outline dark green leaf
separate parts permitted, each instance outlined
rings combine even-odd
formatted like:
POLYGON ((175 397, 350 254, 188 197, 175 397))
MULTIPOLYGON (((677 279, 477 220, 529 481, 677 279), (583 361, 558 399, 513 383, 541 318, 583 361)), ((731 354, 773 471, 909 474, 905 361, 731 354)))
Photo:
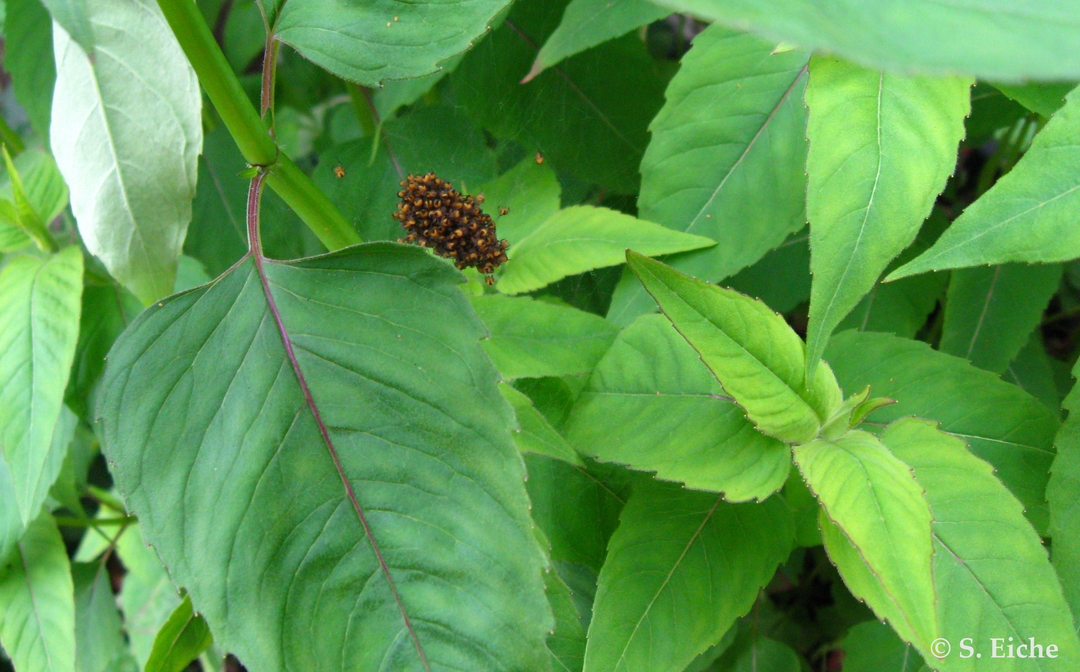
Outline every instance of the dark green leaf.
POLYGON ((245 261, 211 285, 173 297, 146 310, 118 340, 110 356, 101 408, 105 452, 117 483, 173 578, 186 588, 221 644, 252 668, 317 667, 334 650, 334 670, 423 669, 422 654, 432 668, 536 670, 547 657, 543 642, 551 626, 541 581, 542 554, 529 527, 521 461, 509 433, 511 413, 496 388, 496 376, 478 344, 483 329, 455 285, 461 275, 418 248, 375 243, 293 263, 245 261), (151 453, 167 461, 159 470, 140 467, 151 453), (470 620, 459 618, 462 603, 477 605, 470 620))
MULTIPOLYGON (((912 650, 911 646, 903 641, 885 624, 877 621, 867 621, 859 624, 850 630, 843 642, 845 672, 914 672, 923 663, 918 653, 912 650)), ((961 653, 958 641, 956 654, 961 653)))
POLYGON ((1040 330, 1035 330, 1012 362, 1008 364, 1001 378, 1015 385, 1037 399, 1045 405, 1056 415, 1060 414, 1062 403, 1061 395, 1058 390, 1050 357, 1047 355, 1040 330))
POLYGON ((205 620, 194 612, 189 595, 185 598, 165 623, 155 638, 153 650, 144 668, 144 672, 181 672, 204 651, 210 646, 213 640, 205 620))
POLYGON ((527 395, 504 383, 499 385, 502 394, 515 410, 519 428, 515 430, 515 441, 520 452, 534 454, 565 461, 576 466, 585 467, 581 458, 559 433, 553 428, 545 417, 535 408, 531 399, 527 395))
POLYGON ((6 0, 6 19, 4 24, 5 46, 4 69, 11 74, 14 91, 38 135, 46 140, 49 136, 49 131, 53 90, 56 77, 56 68, 52 53, 52 18, 40 0, 6 0))
POLYGON ((1050 479, 1047 487, 1050 515, 1050 527, 1049 532, 1053 539, 1053 564, 1062 585, 1066 599, 1076 622, 1080 622, 1080 529, 1076 524, 1080 511, 1080 387, 1074 386, 1062 405, 1069 415, 1057 435, 1055 442, 1057 454, 1050 469, 1050 479))
POLYGON ((998 89, 1007 96, 1020 103, 1028 109, 1048 118, 1063 106, 1067 94, 1076 86, 1076 82, 1057 82, 1053 83, 1037 82, 1031 82, 1025 84, 1003 85, 996 85, 998 89))

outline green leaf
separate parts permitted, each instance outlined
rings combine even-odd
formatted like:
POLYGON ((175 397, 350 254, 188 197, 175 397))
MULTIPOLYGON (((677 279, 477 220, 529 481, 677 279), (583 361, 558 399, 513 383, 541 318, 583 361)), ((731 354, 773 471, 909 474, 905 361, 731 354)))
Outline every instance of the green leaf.
POLYGON ((622 463, 634 469, 656 472, 658 479, 683 482, 690 488, 724 493, 725 500, 738 501, 766 498, 782 486, 790 469, 790 454, 786 444, 757 432, 740 407, 734 404, 694 350, 663 315, 643 315, 623 331, 596 368, 588 385, 579 395, 565 426, 565 435, 579 451, 603 461, 622 463))
POLYGON ((788 443, 801 443, 813 439, 822 425, 842 403, 841 391, 828 365, 819 367, 813 379, 806 385, 805 349, 802 341, 780 316, 761 303, 728 289, 721 288, 681 274, 665 265, 628 250, 627 261, 667 317, 683 337, 691 344, 731 397, 743 408, 758 430, 788 443))
POLYGON ((1050 469, 1050 477, 1046 493, 1050 514, 1049 532, 1053 539, 1052 561, 1064 590, 1065 597, 1071 609, 1075 622, 1080 623, 1080 531, 1076 524, 1080 510, 1080 387, 1074 386, 1063 402, 1063 409, 1069 412, 1055 439, 1057 454, 1050 469))
POLYGON ((1063 268, 1059 265, 1029 265, 1009 264, 952 271, 946 303, 939 350, 966 359, 979 368, 1001 374, 1027 341, 1029 336, 1039 323, 1048 303, 1060 284, 1063 268))
POLYGON ((0 201, 7 201, 0 209, 0 251, 12 251, 30 244, 32 234, 42 249, 48 249, 52 243, 50 237, 44 230, 64 209, 68 202, 68 191, 52 157, 40 150, 30 149, 19 154, 9 165, 0 186, 0 201))
POLYGON ((1067 94, 1076 87, 1076 82, 1030 82, 1025 84, 1015 84, 1011 85, 999 84, 994 86, 1010 98, 1018 102, 1028 109, 1048 118, 1063 106, 1067 94))
POLYGON ((0 642, 18 672, 69 672, 75 669, 76 644, 74 591, 67 553, 52 516, 42 510, 29 526, 10 556, 0 564, 0 642))
POLYGON ((532 401, 528 396, 503 382, 500 386, 500 391, 514 409, 520 428, 515 431, 515 441, 520 452, 544 456, 564 461, 570 464, 583 467, 584 463, 581 458, 559 433, 552 427, 548 421, 534 406, 532 401))
POLYGON ((440 62, 468 49, 474 41, 488 30, 495 15, 508 4, 508 0, 478 0, 466 3, 425 1, 405 3, 388 0, 361 2, 354 0, 295 0, 283 5, 276 23, 276 35, 307 58, 340 77, 366 86, 377 87, 382 80, 415 77, 435 72, 440 62))
POLYGON ((536 290, 562 278, 595 269, 623 263, 628 247, 647 255, 659 255, 714 246, 715 242, 705 237, 673 231, 659 225, 609 209, 589 206, 573 206, 559 211, 506 251, 509 258, 498 280, 499 291, 510 295, 536 290))
MULTIPOLYGON (((901 640, 888 626, 880 622, 871 620, 857 625, 848 632, 843 641, 842 645, 844 652, 844 672, 914 672, 922 663, 917 653, 913 652, 910 645, 901 640)), ((960 653, 958 641, 956 655, 960 653)))
POLYGON ((1043 343, 1041 330, 1035 330, 1012 362, 1008 364, 1005 371, 1002 375, 1002 379, 1020 388, 1043 403, 1054 415, 1059 415, 1062 407, 1062 395, 1058 390, 1050 358, 1043 343))
POLYGON ((962 3, 942 3, 931 0, 910 0, 899 6, 885 0, 845 0, 833 4, 807 0, 656 0, 659 4, 725 24, 742 27, 774 38, 839 55, 870 67, 892 71, 943 74, 965 73, 996 81, 1022 81, 1030 79, 1080 79, 1080 45, 1073 37, 1080 23, 1072 0, 1049 0, 1020 8, 1010 0, 974 0, 962 3))
MULTIPOLYGON (((1044 646, 1051 644, 1058 646, 1058 657, 1038 660, 1038 669, 1052 671, 1074 670, 1080 657, 1080 645, 1059 585, 1039 536, 1024 519, 1021 507, 996 478, 990 465, 970 454, 960 440, 940 433, 932 422, 907 418, 891 425, 882 435, 882 439, 896 455, 914 468, 916 477, 925 488, 934 518, 934 579, 939 588, 938 614, 942 625, 941 635, 955 646, 962 638, 971 637, 983 660, 993 657, 990 638, 1014 638, 1001 643, 1025 644, 1033 637, 1044 646)), ((1020 669, 1011 659, 988 664, 973 659, 960 660, 954 650, 943 669, 985 670, 1020 669)))
POLYGON ((589 374, 616 338, 617 328, 602 318, 570 307, 524 297, 488 295, 469 298, 473 308, 489 332, 489 339, 484 342, 484 349, 505 381, 518 378, 589 374))
POLYGON ((802 672, 804 665, 797 654, 788 646, 775 640, 756 636, 750 637, 743 637, 724 653, 715 666, 708 667, 705 672, 761 672, 767 670, 771 672, 802 672))
POLYGON ((956 165, 957 146, 964 134, 964 120, 970 109, 970 79, 909 77, 881 73, 825 55, 812 58, 805 100, 810 110, 807 134, 809 139, 807 213, 810 222, 813 280, 807 341, 808 371, 812 373, 833 330, 871 288, 890 261, 911 244, 956 165))
POLYGON ((12 86, 34 129, 40 137, 48 139, 49 133, 52 97, 56 75, 55 62, 46 55, 52 51, 52 18, 40 0, 6 0, 6 19, 4 23, 5 49, 4 69, 12 75, 12 86))
POLYGON ((432 669, 535 670, 547 659, 543 641, 551 627, 540 575, 544 557, 530 529, 521 460, 510 437, 511 410, 498 393, 495 374, 478 344, 483 330, 456 286, 461 274, 418 248, 377 242, 291 263, 244 261, 214 283, 168 299, 142 313, 110 352, 101 408, 104 449, 121 492, 175 581, 186 588, 224 650, 231 650, 252 669, 325 667, 327 650, 334 650, 334 670, 423 669, 422 654, 432 669), (159 470, 141 468, 151 453, 167 460, 159 470))
POLYGON ((506 239, 512 246, 530 234, 560 209, 561 188, 555 173, 548 164, 537 164, 534 157, 527 156, 515 166, 497 178, 485 184, 481 190, 491 208, 507 207, 508 214, 499 217, 497 223, 498 238, 506 239))
POLYGON ((537 55, 531 69, 522 82, 528 82, 546 69, 573 55, 665 17, 671 12, 645 0, 570 0, 557 29, 550 35, 537 55))
POLYGON ((430 75, 400 80, 391 80, 383 82, 380 88, 373 93, 374 106, 379 118, 383 120, 391 119, 400 108, 414 103, 452 72, 460 63, 466 52, 463 52, 440 63, 438 70, 430 75))
POLYGON ((87 249, 104 263, 110 273, 146 304, 171 293, 184 235, 191 216, 191 201, 195 194, 197 159, 202 145, 201 95, 197 79, 155 1, 135 0, 119 4, 93 0, 84 6, 95 37, 94 44, 81 46, 57 25, 53 33, 58 76, 52 106, 51 145, 61 172, 71 192, 71 206, 87 249))
MULTIPOLYGON (((869 433, 854 430, 833 440, 820 439, 793 448, 794 462, 823 507, 823 512, 857 551, 857 556, 879 582, 881 590, 864 595, 848 582, 855 595, 866 600, 879 615, 889 617, 897 628, 925 651, 938 636, 939 626, 934 606, 938 598, 932 576, 933 550, 931 532, 931 514, 922 488, 913 475, 910 467, 892 455, 882 442, 869 433)), ((824 535, 826 547, 845 580, 847 565, 834 555, 829 533, 824 535)))
POLYGON ((779 313, 784 314, 809 300, 811 286, 809 236, 806 228, 790 237, 778 247, 767 253, 757 262, 722 283, 741 293, 761 300, 779 313))
MULTIPOLYGON (((6 145, 1 148, 7 173, 8 183, 14 202, 14 208, 4 213, 4 224, 13 225, 20 229, 36 242, 39 249, 46 252, 55 252, 57 248, 55 242, 47 231, 47 224, 34 206, 20 178, 19 173, 12 160, 6 145)), ((64 189, 64 199, 66 202, 66 189, 64 189)), ((59 186, 64 187, 61 180, 59 186)))
POLYGON ((454 97, 477 123, 501 139, 516 141, 530 157, 538 150, 553 169, 622 194, 636 193, 639 183, 638 167, 648 141, 648 124, 661 106, 664 80, 642 41, 635 35, 626 35, 571 57, 525 84, 520 83, 536 58, 539 47, 558 26, 566 3, 562 0, 542 2, 516 2, 504 22, 468 53, 450 78, 454 97))
POLYGON ((365 240, 395 240, 403 236, 404 231, 400 223, 391 217, 398 203, 399 182, 407 175, 434 172, 463 193, 475 193, 477 188, 496 174, 495 157, 485 144, 483 132, 472 124, 460 111, 450 107, 436 106, 417 110, 384 124, 380 144, 373 153, 372 144, 376 138, 366 138, 329 149, 312 179, 339 208, 365 240), (332 170, 338 162, 346 171, 344 178, 338 178, 332 170))
POLYGON ((155 638, 153 650, 143 672, 181 672, 204 651, 211 645, 213 640, 204 618, 194 613, 190 596, 186 596, 166 622, 155 638))
MULTIPOLYGON (((670 262, 677 270, 711 281, 720 281, 753 263, 805 224, 806 109, 802 103, 808 54, 804 49, 773 55, 775 43, 713 25, 698 35, 667 90, 665 106, 649 126, 653 136, 641 164, 642 184, 638 205, 640 217, 673 229, 705 236, 719 242, 718 246, 673 257, 670 262)), ((619 324, 627 324, 638 314, 654 311, 649 298, 633 278, 626 275, 616 290, 608 316, 619 324)))
POLYGON ((75 628, 76 650, 75 671, 80 672, 115 672, 115 663, 128 655, 119 612, 112 590, 109 572, 103 562, 91 563, 74 563, 71 568, 75 594, 75 628))
POLYGON ((555 631, 548 636, 547 645, 554 672, 581 672, 586 645, 586 636, 573 601, 572 593, 556 572, 549 572, 544 576, 547 593, 555 618, 555 631))
POLYGON ((0 376, 6 383, 0 387, 0 405, 5 411, 0 417, 0 452, 10 471, 20 517, 24 525, 37 517, 46 496, 61 467, 66 449, 54 450, 50 448, 63 405, 63 395, 74 356, 78 332, 82 283, 82 256, 78 247, 72 246, 47 259, 19 255, 7 262, 0 274, 0 346, 0 376))
POLYGON ((939 421, 943 430, 967 442, 975 455, 991 463, 1000 479, 1024 505, 1037 530, 1045 530, 1047 518, 1045 492, 1048 471, 1054 454, 1053 439, 1059 424, 1055 414, 1020 389, 1001 380, 993 374, 974 368, 964 360, 932 350, 927 344, 883 334, 845 332, 835 337, 825 353, 844 389, 860 389, 869 385, 874 395, 892 397, 898 403, 876 410, 872 418, 875 422, 886 423, 911 415, 939 421))
POLYGON ((92 9, 86 0, 43 0, 53 20, 81 46, 86 50, 91 49, 94 42, 94 30, 91 17, 92 9))
POLYGON ((930 250, 889 275, 886 279, 892 280, 926 271, 1019 261, 1033 263, 1047 263, 1069 260, 1080 256, 1080 233, 1074 225, 1074 215, 1080 204, 1080 93, 1071 93, 1062 109, 1057 112, 1035 137, 1030 148, 1015 166, 981 197, 965 209, 930 250))
POLYGON ((748 612, 761 589, 792 549, 794 530, 789 511, 777 497, 761 503, 731 504, 716 495, 686 490, 680 486, 644 481, 639 483, 622 514, 601 572, 585 658, 585 672, 644 670, 655 672, 681 672, 699 654, 718 641, 738 617, 748 612))

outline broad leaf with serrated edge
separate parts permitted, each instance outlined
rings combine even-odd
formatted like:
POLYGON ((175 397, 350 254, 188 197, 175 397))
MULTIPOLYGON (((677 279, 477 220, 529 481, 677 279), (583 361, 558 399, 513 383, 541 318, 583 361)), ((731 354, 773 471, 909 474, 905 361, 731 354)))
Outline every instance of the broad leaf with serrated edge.
POLYGON ((844 332, 834 337, 825 353, 844 389, 862 389, 869 385, 874 395, 895 399, 898 403, 876 410, 871 420, 886 423, 911 415, 939 421, 943 430, 967 442, 975 455, 991 463, 1000 479, 1024 505, 1037 530, 1045 531, 1047 521, 1045 492, 1049 467, 1054 455, 1053 440, 1059 424, 1056 415, 1025 392, 990 373, 974 368, 964 360, 934 350, 925 343, 883 334, 844 332))
POLYGON ((928 271, 1016 261, 1042 263, 1070 260, 1080 256, 1080 230, 1075 225, 1075 214, 1080 204, 1080 92, 1075 91, 1067 97, 1066 103, 1035 136, 1030 148, 1011 171, 997 181, 993 187, 968 207, 927 252, 890 274, 886 279, 890 280, 928 271))
POLYGON ((694 348, 731 397, 747 412, 747 416, 761 432, 789 443, 800 443, 813 439, 822 425, 842 403, 841 390, 828 365, 819 366, 813 379, 806 385, 804 343, 784 320, 764 304, 729 289, 722 288, 682 274, 667 266, 628 250, 627 260, 631 268, 678 331, 694 348))
POLYGON ((569 441, 580 451, 600 460, 624 464, 633 469, 654 471, 659 479, 683 482, 690 488, 722 492, 728 501, 762 500, 782 486, 790 469, 790 451, 785 443, 757 432, 742 410, 734 403, 685 339, 660 315, 643 315, 624 330, 598 365, 589 382, 577 398, 564 429, 569 441))
POLYGON ((377 87, 382 80, 411 78, 436 72, 439 62, 468 49, 474 41, 486 32, 496 14, 509 4, 509 0, 456 0, 449 2, 425 0, 404 3, 393 0, 360 1, 356 0, 294 0, 283 4, 275 26, 276 35, 307 58, 340 77, 366 86, 377 87))
POLYGON ((1080 20, 1072 0, 1045 0, 1019 6, 1012 0, 971 0, 964 2, 939 2, 935 0, 909 0, 901 5, 889 0, 840 0, 832 3, 819 0, 653 0, 660 5, 818 50, 837 54, 868 66, 891 71, 946 74, 965 73, 996 81, 1080 78, 1080 43, 1074 39, 1080 20))
POLYGON ((537 670, 547 662, 544 640, 552 626, 540 576, 544 558, 530 527, 522 461, 510 439, 511 411, 498 393, 496 375, 478 344, 484 331, 456 286, 461 274, 419 248, 376 242, 287 264, 250 257, 213 283, 155 304, 136 319, 110 352, 101 408, 104 449, 117 483, 144 534, 215 633, 215 640, 254 669, 413 670, 537 670))
POLYGON ((36 518, 52 484, 60 470, 67 444, 54 451, 51 446, 63 405, 64 391, 73 360, 78 336, 83 264, 82 253, 76 245, 48 258, 18 256, 7 262, 0 274, 0 348, 0 409, 0 453, 10 474, 20 517, 24 525, 36 518))
MULTIPOLYGON (((1058 451, 1050 468, 1050 477, 1046 492, 1050 513, 1049 532, 1053 539, 1052 559, 1076 623, 1080 623, 1080 530, 1076 523, 1080 514, 1080 388, 1075 384, 1061 406, 1069 414, 1054 441, 1058 451)), ((1073 373, 1074 377, 1080 372, 1074 367, 1073 373)))
POLYGON ((42 510, 37 518, 30 524, 11 555, 0 563, 0 642, 18 672, 69 672, 75 669, 76 640, 74 591, 69 562, 65 547, 52 516, 42 510))
POLYGON ((111 274, 146 304, 171 293, 195 191, 197 160, 202 144, 201 95, 197 79, 156 3, 151 0, 133 0, 121 3, 92 0, 83 5, 93 33, 93 45, 78 44, 58 24, 54 26, 54 47, 58 73, 52 108, 51 143, 59 169, 70 190, 71 207, 87 250, 102 260, 111 274))
MULTIPOLYGON (((880 589, 867 596, 853 587, 853 592, 869 602, 881 615, 889 617, 900 631, 925 651, 938 636, 939 626, 934 606, 938 598, 933 581, 933 548, 931 534, 931 513, 922 488, 913 476, 911 468, 896 457, 873 435, 858 429, 832 440, 820 439, 793 448, 794 460, 805 480, 823 507, 823 512, 857 551, 856 558, 861 559, 880 583, 880 589)), ((843 577, 847 565, 833 557, 843 577)), ((831 552, 830 535, 825 533, 826 548, 831 552)))
POLYGON ((508 259, 498 280, 499 292, 514 294, 536 290, 564 277, 623 263, 628 247, 649 255, 660 255, 714 246, 716 242, 705 237, 670 230, 656 224, 611 209, 589 206, 571 206, 554 214, 510 248, 507 253, 508 259))
POLYGON ((617 328, 599 316, 570 307, 524 297, 488 295, 469 298, 473 307, 489 332, 489 339, 484 342, 484 348, 495 366, 505 380, 517 378, 588 374, 608 349, 617 335, 617 328))
POLYGON ((833 330, 872 287, 889 262, 913 241, 956 164, 957 147, 964 134, 964 120, 970 109, 970 79, 899 76, 871 70, 830 56, 815 56, 811 61, 805 100, 809 108, 807 171, 808 175, 807 216, 810 222, 813 278, 807 339, 808 370, 812 373, 833 330))
POLYGON ((638 484, 623 511, 601 572, 585 657, 585 672, 626 672, 643 669, 652 672, 680 672, 700 654, 718 641, 738 617, 748 612, 761 589, 792 549, 794 530, 789 511, 778 497, 759 503, 731 504, 718 495, 686 490, 680 486, 644 480, 638 484))
POLYGON ((1008 264, 991 267, 955 270, 951 273, 945 306, 939 350, 966 359, 979 368, 1001 374, 1027 341, 1028 337, 1039 323, 1050 299, 1059 287, 1062 273, 1062 265, 1033 265, 1008 264))
POLYGON ((1057 645, 1057 658, 1040 658, 1034 668, 1051 672, 1075 671, 1080 655, 1080 646, 1061 588, 1039 537, 1024 518, 1020 505, 994 476, 992 466, 970 454, 961 441, 938 431, 932 422, 910 418, 896 422, 883 432, 881 439, 895 455, 913 467, 918 481, 924 486, 933 516, 934 576, 939 596, 937 607, 941 626, 941 636, 956 645, 962 638, 971 637, 982 659, 958 657, 955 653, 939 663, 942 670, 986 671, 1028 669, 1013 659, 993 655, 991 638, 1000 638, 1016 646, 1033 638, 1042 645, 1057 645))
MULTIPOLYGON (((668 262, 681 271, 712 281, 722 280, 755 261, 805 224, 806 108, 801 102, 806 84, 807 51, 801 50, 773 54, 775 43, 713 25, 698 35, 667 90, 665 105, 650 125, 652 138, 641 164, 642 185, 638 203, 640 217, 673 229, 706 236, 719 242, 717 246, 672 257, 668 262)), ((636 315, 654 310, 650 299, 631 275, 625 274, 613 297, 609 318, 622 325, 631 322, 636 315)))

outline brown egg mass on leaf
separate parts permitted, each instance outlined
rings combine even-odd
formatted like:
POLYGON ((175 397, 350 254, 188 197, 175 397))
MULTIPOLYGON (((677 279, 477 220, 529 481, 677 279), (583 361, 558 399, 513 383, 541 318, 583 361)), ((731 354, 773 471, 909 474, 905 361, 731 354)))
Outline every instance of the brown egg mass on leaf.
POLYGON ((490 274, 501 264, 507 261, 505 250, 509 243, 497 238, 494 223, 489 215, 482 212, 472 196, 463 196, 433 173, 422 176, 410 175, 399 185, 404 188, 398 192, 401 202, 393 215, 409 233, 397 241, 431 248, 440 256, 453 260, 458 268, 474 267, 484 274, 490 274))

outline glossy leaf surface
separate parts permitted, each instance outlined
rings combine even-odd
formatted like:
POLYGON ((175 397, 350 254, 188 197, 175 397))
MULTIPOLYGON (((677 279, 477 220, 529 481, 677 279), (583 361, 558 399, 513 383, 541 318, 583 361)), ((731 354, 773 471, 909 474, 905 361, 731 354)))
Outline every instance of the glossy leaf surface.
POLYGON ((110 356, 102 408, 105 451, 129 507, 138 514, 142 531, 210 626, 221 647, 235 652, 252 669, 327 667, 326 651, 334 651, 331 669, 536 670, 547 660, 543 642, 551 626, 540 573, 544 558, 530 529, 521 460, 511 440, 511 412, 497 391, 496 376, 478 344, 483 330, 455 285, 461 275, 418 248, 376 243, 287 264, 247 260, 213 283, 153 305, 120 337, 110 356), (469 604, 473 618, 460 619, 462 604, 469 604))

